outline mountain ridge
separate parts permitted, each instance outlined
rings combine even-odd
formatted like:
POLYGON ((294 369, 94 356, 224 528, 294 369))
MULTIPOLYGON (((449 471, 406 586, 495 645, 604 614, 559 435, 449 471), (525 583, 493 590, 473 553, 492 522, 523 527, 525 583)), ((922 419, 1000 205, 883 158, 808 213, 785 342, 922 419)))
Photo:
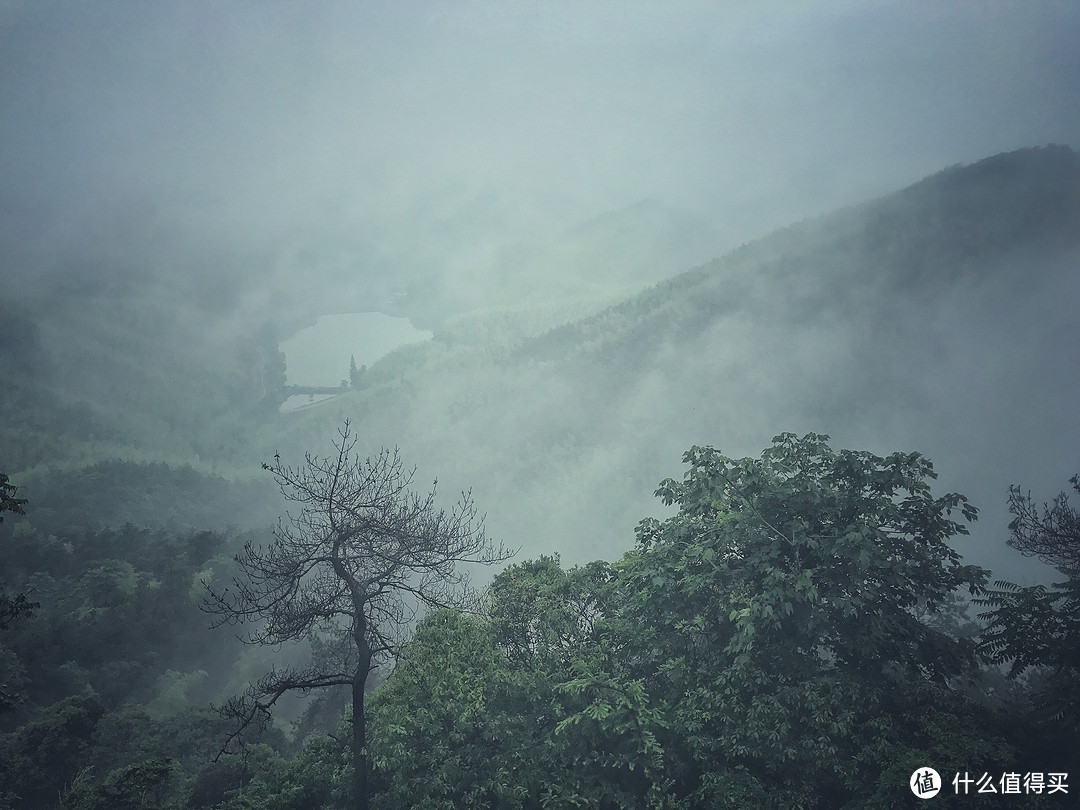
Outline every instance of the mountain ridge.
POLYGON ((944 244, 960 242, 961 250, 956 250, 960 268, 975 263, 992 248, 1006 244, 1015 249, 1039 239, 1052 238, 1049 247, 1080 245, 1080 156, 1068 146, 1052 145, 998 154, 969 165, 948 167, 900 190, 873 200, 794 223, 654 285, 640 294, 572 324, 563 325, 531 341, 533 352, 542 353, 544 344, 558 342, 575 333, 585 338, 613 315, 660 306, 658 299, 681 289, 690 295, 694 288, 708 287, 750 265, 763 265, 772 272, 785 271, 794 254, 805 257, 808 242, 840 244, 870 229, 866 244, 844 245, 842 249, 867 254, 872 247, 894 260, 884 272, 891 272, 898 286, 912 287, 932 279, 924 273, 909 273, 905 281, 901 268, 919 267, 918 256, 901 255, 896 233, 923 246, 928 255, 939 251, 944 244), (985 237, 988 201, 1014 196, 1016 191, 1027 191, 1023 198, 1028 204, 1014 221, 1017 229, 992 243, 973 238, 972 227, 979 222, 978 235, 985 237), (1050 199, 1031 197, 1033 183, 1051 191, 1050 199), (944 232, 959 225, 962 239, 944 240, 944 232), (1052 218, 1034 216, 1040 203, 1058 215, 1052 218), (922 211, 922 222, 905 216, 911 211, 922 211))
POLYGON ((1004 524, 1000 505, 1011 482, 1057 487, 1080 455, 1080 437, 1071 414, 1075 383, 1052 376, 1071 362, 1080 334, 1069 302, 1080 293, 1076 269, 1080 215, 1080 167, 1072 149, 1052 147, 1011 153, 941 172, 889 196, 791 226, 651 287, 638 295, 488 358, 441 368, 439 354, 378 395, 382 404, 358 392, 303 418, 301 432, 309 441, 346 416, 356 416, 364 441, 401 444, 411 457, 493 503, 492 524, 530 549, 548 551, 555 542, 569 561, 611 555, 628 543, 636 520, 656 510, 650 495, 659 479, 677 472, 680 453, 693 444, 714 444, 728 453, 751 455, 780 431, 830 433, 839 444, 881 452, 920 450, 935 460, 946 484, 968 494, 991 516, 984 534, 999 548, 1004 524))

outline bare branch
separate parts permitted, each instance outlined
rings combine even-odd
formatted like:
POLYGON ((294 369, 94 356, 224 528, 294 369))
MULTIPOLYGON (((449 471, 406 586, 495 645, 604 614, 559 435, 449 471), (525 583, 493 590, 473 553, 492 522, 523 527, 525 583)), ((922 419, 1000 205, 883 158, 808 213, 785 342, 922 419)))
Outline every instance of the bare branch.
MULTIPOLYGON (((1018 486, 1011 486, 1009 493, 1009 509, 1014 518, 1009 525, 1012 535, 1008 543, 1026 555, 1037 557, 1067 574, 1080 573, 1080 513, 1069 504, 1068 495, 1063 492, 1055 497, 1052 504, 1043 504, 1041 512, 1029 493, 1023 494, 1018 486)), ((1076 491, 1080 494, 1080 476, 1073 476, 1070 481, 1076 491)))
POLYGON ((464 492, 450 510, 436 506, 437 484, 421 494, 412 489, 416 469, 406 469, 396 448, 362 459, 353 454, 358 442, 346 420, 332 453, 324 457, 307 454, 303 464, 291 468, 278 458, 262 467, 274 476, 285 499, 294 507, 279 524, 270 543, 259 545, 249 541, 235 558, 241 573, 220 591, 210 588, 202 608, 214 617, 213 625, 248 625, 246 641, 263 645, 308 638, 312 645, 314 661, 307 669, 269 672, 243 696, 229 701, 220 711, 236 720, 236 728, 226 742, 223 751, 253 725, 267 722, 272 708, 286 692, 352 685, 354 704, 354 750, 357 796, 365 795, 366 765, 364 758, 363 690, 372 669, 393 656, 423 611, 444 608, 474 608, 479 601, 461 564, 492 564, 508 560, 514 553, 490 541, 470 492, 464 492))
POLYGON ((346 673, 320 672, 313 669, 301 670, 273 670, 265 675, 243 695, 231 698, 224 704, 216 709, 222 717, 236 722, 215 758, 214 762, 228 752, 234 742, 241 739, 251 727, 261 731, 270 720, 272 707, 289 691, 307 692, 319 688, 353 684, 352 676, 346 673))

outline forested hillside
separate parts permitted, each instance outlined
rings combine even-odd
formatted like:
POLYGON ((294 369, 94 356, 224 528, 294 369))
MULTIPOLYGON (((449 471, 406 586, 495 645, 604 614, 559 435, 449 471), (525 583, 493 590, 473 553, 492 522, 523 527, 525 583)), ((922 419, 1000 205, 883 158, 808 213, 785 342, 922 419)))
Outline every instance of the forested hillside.
MULTIPOLYGON (((1017 790, 1016 806, 1069 807, 1060 774, 1075 776, 1077 629, 1076 508, 1058 494, 1080 465, 1076 347, 1080 345, 1080 155, 1051 145, 947 169, 889 196, 790 227, 637 292, 649 269, 607 267, 564 297, 506 297, 479 310, 432 314, 433 340, 386 355, 332 400, 281 414, 286 370, 278 342, 317 314, 247 289, 199 289, 209 272, 169 287, 165 264, 129 289, 121 272, 83 288, 47 285, 0 301, 0 548, 0 808, 344 808, 358 805, 347 689, 359 649, 322 600, 398 588, 415 595, 448 574, 392 530, 406 513, 427 529, 448 525, 420 501, 340 496, 331 475, 325 515, 277 495, 292 463, 333 470, 336 431, 349 423, 358 459, 397 445, 419 492, 438 475, 438 505, 469 489, 490 536, 519 551, 509 567, 470 568, 482 599, 424 613, 420 597, 384 613, 401 632, 366 682, 370 807, 907 807, 914 769, 1045 778, 1043 790, 1017 790), (230 604, 260 549, 298 548, 292 525, 328 572, 281 564, 273 573, 287 583, 246 626, 208 629, 214 605, 230 604), (379 571, 392 552, 410 559, 414 576, 361 583, 344 575, 353 531, 389 540, 365 558, 379 571), (233 633, 259 627, 299 593, 311 633, 284 628, 284 645, 239 645, 233 633), (294 683, 328 672, 313 700, 258 702, 281 678, 294 683)), ((581 256, 665 215, 647 207, 590 226, 531 262, 538 273, 562 256, 581 256)), ((982 795, 957 796, 947 783, 941 806, 991 806, 982 795)), ((671 223, 656 231, 708 239, 671 223)))
MULTIPOLYGON (((135 529, 65 530, 46 537, 22 520, 11 534, 4 576, 25 590, 0 594, 0 806, 8 808, 381 808, 495 806, 853 808, 907 806, 926 768, 938 768, 943 806, 986 805, 970 785, 1013 793, 1019 807, 1071 807, 1069 775, 1075 773, 1077 594, 1078 513, 1062 498, 1044 512, 1017 491, 1010 504, 1015 544, 1055 565, 1065 579, 1050 591, 997 582, 951 547, 978 513, 963 495, 938 490, 933 465, 919 454, 834 450, 822 436, 783 434, 756 458, 733 459, 707 446, 688 450, 684 477, 662 481, 656 494, 677 512, 667 519, 644 518, 622 558, 563 569, 557 554, 516 562, 497 574, 479 603, 432 610, 381 659, 371 679, 362 749, 351 744, 338 666, 349 661, 350 626, 318 621, 321 593, 347 594, 331 573, 292 573, 284 563, 304 537, 312 549, 363 542, 362 572, 384 587, 418 594, 432 579, 381 579, 382 562, 401 552, 399 535, 378 523, 390 513, 367 497, 384 491, 377 468, 362 463, 359 478, 340 476, 334 454, 307 461, 314 479, 271 468, 294 491, 293 532, 247 537, 235 567, 227 558, 244 538, 135 529), (240 589, 233 617, 243 617, 244 587, 266 588, 250 637, 270 646, 242 650, 206 628, 204 612, 230 605, 229 588, 240 589), (279 701, 282 686, 320 694, 305 712, 279 701), (292 637, 291 621, 310 616, 310 630, 292 637)), ((411 627, 405 611, 371 613, 373 639, 411 627)), ((3 480, 6 518, 24 511, 18 488, 3 480)), ((425 514, 402 498, 403 515, 425 514)))
MULTIPOLYGON (((513 332, 525 317, 509 318, 501 333, 470 342, 447 328, 428 345, 405 350, 372 369, 371 386, 283 422, 263 452, 314 447, 348 416, 369 445, 400 444, 409 456, 427 461, 451 489, 471 487, 488 496, 491 527, 538 552, 560 549, 571 562, 618 554, 671 460, 702 437, 731 453, 752 453, 781 429, 825 432, 847 445, 886 451, 900 446, 927 450, 954 488, 963 489, 1001 525, 1004 493, 1016 477, 1049 489, 1068 477, 1080 443, 1073 407, 1080 382, 1067 373, 1080 332, 1073 305, 1080 283, 1080 157, 1062 146, 996 156, 971 166, 950 168, 896 194, 787 229, 681 274, 603 311, 532 337, 513 332)), ((982 543, 967 546, 984 563, 1002 561, 1003 536, 993 525, 982 543)))

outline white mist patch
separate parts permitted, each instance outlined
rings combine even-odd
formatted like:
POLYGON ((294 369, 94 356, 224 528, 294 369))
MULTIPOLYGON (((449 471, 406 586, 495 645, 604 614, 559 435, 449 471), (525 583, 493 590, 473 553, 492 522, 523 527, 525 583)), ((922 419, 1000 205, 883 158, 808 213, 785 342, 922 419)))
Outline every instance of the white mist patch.
POLYGON ((388 353, 402 346, 431 339, 432 335, 430 331, 416 329, 407 318, 390 316, 379 311, 320 316, 315 325, 302 330, 281 344, 281 351, 286 355, 287 385, 330 387, 349 380, 350 358, 354 357, 357 368, 369 366, 388 353))

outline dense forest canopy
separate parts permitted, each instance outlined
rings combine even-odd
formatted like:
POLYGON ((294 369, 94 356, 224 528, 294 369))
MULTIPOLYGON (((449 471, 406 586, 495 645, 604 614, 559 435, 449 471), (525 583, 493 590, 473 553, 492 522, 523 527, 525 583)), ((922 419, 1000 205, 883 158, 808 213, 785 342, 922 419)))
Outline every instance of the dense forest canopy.
MULTIPOLYGON (((367 685, 365 756, 357 759, 344 726, 356 722, 331 691, 288 722, 269 723, 285 678, 303 690, 340 683, 313 668, 335 661, 334 621, 317 621, 334 578, 280 591, 268 575, 292 544, 326 542, 368 561, 358 575, 403 542, 364 489, 342 489, 342 506, 321 501, 293 518, 307 539, 286 534, 267 547, 264 538, 126 528, 41 535, 25 521, 11 534, 5 577, 25 584, 37 602, 10 613, 3 631, 0 799, 5 807, 264 808, 363 807, 543 806, 832 808, 905 806, 909 777, 930 763, 942 773, 1024 774, 1024 806, 1068 806, 1068 774, 1076 769, 1077 572, 1065 562, 1055 590, 989 581, 991 571, 965 563, 949 541, 967 532, 978 511, 962 495, 937 491, 934 466, 919 454, 834 450, 825 436, 781 434, 756 458, 731 458, 708 446, 689 449, 683 478, 662 480, 655 494, 676 514, 640 521, 633 546, 617 560, 564 568, 557 555, 516 562, 495 576, 483 601, 430 609, 403 646, 394 645, 393 670, 367 685), (208 632, 199 604, 244 605, 246 582, 263 589, 267 626, 255 625, 256 641, 300 641, 266 656, 208 632), (248 704, 227 699, 267 667, 248 704), (965 607, 971 597, 991 610, 976 618, 965 607), (230 722, 252 705, 240 737, 230 722), (288 617, 307 610, 312 621, 298 624, 288 617), (230 578, 241 601, 227 595, 230 578), (1013 661, 1008 674, 993 664, 1013 661)), ((1077 515, 1063 495, 1043 512, 1019 495, 1011 501, 1013 542, 1056 561, 1069 558, 1077 515)), ((334 457, 298 485, 333 486, 334 457)), ((303 470, 269 467, 288 484, 303 470)), ((393 578, 399 588, 424 582, 393 578)))

